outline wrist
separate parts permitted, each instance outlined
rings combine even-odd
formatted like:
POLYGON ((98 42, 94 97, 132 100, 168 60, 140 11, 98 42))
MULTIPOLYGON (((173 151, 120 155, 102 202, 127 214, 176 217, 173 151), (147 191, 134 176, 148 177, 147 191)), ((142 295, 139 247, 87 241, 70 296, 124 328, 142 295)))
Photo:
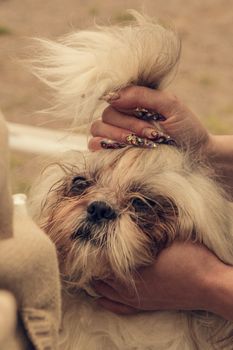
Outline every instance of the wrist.
POLYGON ((218 136, 209 133, 208 135, 208 139, 206 143, 204 148, 203 153, 205 157, 206 158, 210 160, 213 159, 215 159, 218 154, 218 148, 217 141, 216 137, 218 136))
POLYGON ((229 164, 230 160, 232 163, 233 157, 233 136, 231 135, 215 135, 209 134, 208 141, 204 150, 205 155, 208 159, 214 163, 225 163, 229 164))
POLYGON ((204 310, 209 311, 218 315, 224 318, 233 321, 233 268, 229 266, 222 263, 213 273, 206 277, 204 283, 204 299, 202 307, 204 310))

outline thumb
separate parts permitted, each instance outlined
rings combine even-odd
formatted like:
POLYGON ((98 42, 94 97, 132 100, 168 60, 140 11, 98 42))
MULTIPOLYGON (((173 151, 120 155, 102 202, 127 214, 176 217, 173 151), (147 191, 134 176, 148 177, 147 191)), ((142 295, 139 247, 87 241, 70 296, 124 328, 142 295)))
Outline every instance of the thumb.
POLYGON ((168 118, 174 115, 174 111, 177 108, 178 100, 176 96, 164 91, 158 90, 154 90, 149 88, 138 86, 132 86, 124 88, 115 94, 113 99, 111 99, 111 94, 110 97, 107 101, 113 107, 118 110, 130 110, 139 107, 155 111, 163 115, 168 118))

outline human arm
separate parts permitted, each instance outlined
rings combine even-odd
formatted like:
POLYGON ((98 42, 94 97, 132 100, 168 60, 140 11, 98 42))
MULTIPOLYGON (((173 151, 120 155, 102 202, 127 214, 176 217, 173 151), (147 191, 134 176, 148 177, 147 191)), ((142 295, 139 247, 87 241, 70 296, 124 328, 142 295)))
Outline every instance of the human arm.
POLYGON ((211 252, 203 246, 187 242, 176 242, 169 247, 163 250, 151 266, 143 268, 136 272, 134 276, 136 290, 132 285, 122 285, 119 281, 112 279, 104 282, 96 281, 93 284, 95 289, 102 297, 97 301, 100 305, 109 310, 121 314, 130 314, 142 311, 171 310, 206 310, 217 314, 228 320, 233 320, 233 268, 224 264, 211 252))
POLYGON ((233 135, 211 135, 210 143, 209 144, 208 155, 216 162, 220 163, 233 162, 233 135))
POLYGON ((208 157, 209 163, 213 166, 215 170, 217 175, 219 176, 219 180, 222 184, 230 196, 231 200, 233 199, 233 135, 210 135, 210 140, 208 146, 207 152, 206 153, 208 157))

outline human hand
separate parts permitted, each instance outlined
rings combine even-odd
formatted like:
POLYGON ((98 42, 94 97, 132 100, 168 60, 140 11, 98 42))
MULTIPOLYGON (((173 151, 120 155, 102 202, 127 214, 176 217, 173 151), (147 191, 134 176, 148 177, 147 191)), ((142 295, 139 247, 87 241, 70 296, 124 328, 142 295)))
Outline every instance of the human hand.
POLYGON ((119 92, 119 97, 108 101, 110 104, 104 111, 102 115, 102 120, 93 122, 91 129, 92 138, 89 143, 90 150, 97 150, 101 148, 101 140, 106 139, 114 140, 120 143, 125 143, 127 136, 133 133, 139 136, 153 140, 153 132, 155 132, 155 127, 150 123, 146 121, 140 120, 134 117, 134 110, 138 107, 144 108, 155 111, 167 118, 159 123, 164 132, 173 138, 179 146, 197 151, 203 152, 208 145, 210 139, 210 135, 197 117, 175 96, 164 91, 156 90, 138 86, 132 86, 124 89, 119 92))
POLYGON ((203 246, 189 242, 184 243, 180 242, 175 242, 170 247, 163 250, 151 266, 142 268, 134 274, 135 289, 132 285, 123 284, 117 280, 97 281, 93 281, 93 286, 96 292, 102 296, 97 302, 101 306, 110 311, 121 314, 131 314, 143 311, 168 310, 205 310, 214 312, 228 319, 233 319, 233 307, 227 306, 227 299, 231 303, 233 292, 233 283, 229 284, 229 275, 233 280, 233 269, 223 264, 216 256, 203 246), (226 284, 226 289, 222 288, 226 284), (227 295, 232 295, 228 299, 227 295), (221 284, 221 293, 219 287, 221 284))

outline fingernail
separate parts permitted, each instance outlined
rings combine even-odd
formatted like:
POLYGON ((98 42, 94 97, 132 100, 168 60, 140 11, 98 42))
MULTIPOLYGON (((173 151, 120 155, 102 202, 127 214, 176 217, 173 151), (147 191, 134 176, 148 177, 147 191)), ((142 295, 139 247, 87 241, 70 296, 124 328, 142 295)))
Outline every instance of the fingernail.
POLYGON ((157 132, 159 131, 153 128, 144 128, 142 131, 142 136, 146 138, 152 139, 156 139, 156 136, 157 138, 159 132, 157 132))
POLYGON ((176 145, 176 142, 168 135, 162 132, 152 128, 146 128, 142 130, 142 135, 156 143, 161 144, 176 145))
POLYGON ((103 100, 109 103, 111 103, 111 102, 116 100, 120 98, 120 94, 117 92, 110 92, 106 94, 101 97, 100 100, 103 100))
POLYGON ((144 108, 137 107, 134 111, 134 115, 139 119, 147 121, 165 121, 166 119, 163 115, 154 111, 150 111, 144 108))
POLYGON ((105 149, 119 149, 123 148, 127 146, 125 143, 122 143, 110 140, 101 140, 100 143, 102 148, 105 149))
POLYGON ((166 117, 159 113, 155 113, 152 118, 154 121, 165 121, 166 119, 166 117))
POLYGON ((126 143, 135 147, 148 148, 156 148, 157 146, 158 145, 154 142, 146 138, 141 138, 134 134, 131 134, 126 137, 126 143))
POLYGON ((173 146, 177 146, 177 144, 175 140, 173 139, 167 139, 169 140, 165 140, 164 144, 170 145, 173 146))

